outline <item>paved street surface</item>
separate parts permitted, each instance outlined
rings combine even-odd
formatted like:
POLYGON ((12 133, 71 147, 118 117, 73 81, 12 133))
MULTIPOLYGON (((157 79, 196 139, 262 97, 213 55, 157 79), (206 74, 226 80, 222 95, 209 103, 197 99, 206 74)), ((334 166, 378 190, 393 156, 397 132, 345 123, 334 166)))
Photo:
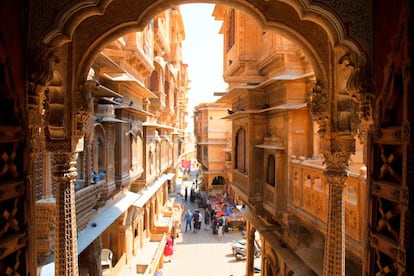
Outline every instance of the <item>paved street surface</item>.
MULTIPOLYGON (((231 246, 232 240, 241 240, 243 237, 241 232, 232 232, 226 233, 220 240, 217 235, 213 235, 212 230, 204 230, 205 226, 204 221, 204 211, 200 210, 203 216, 203 221, 200 232, 196 233, 189 231, 185 234, 185 222, 182 221, 180 238, 175 239, 174 252, 171 262, 166 262, 162 271, 162 276, 242 276, 246 275, 246 260, 236 260, 231 250, 231 246)), ((176 194, 169 197, 179 202, 183 202, 185 206, 184 213, 189 209, 193 212, 198 206, 197 202, 191 203, 188 196, 188 201, 184 202, 184 194, 184 189, 186 185, 189 192, 197 171, 192 171, 191 175, 189 179, 177 184, 176 194)), ((255 259, 255 263, 260 264, 260 259, 255 259)))

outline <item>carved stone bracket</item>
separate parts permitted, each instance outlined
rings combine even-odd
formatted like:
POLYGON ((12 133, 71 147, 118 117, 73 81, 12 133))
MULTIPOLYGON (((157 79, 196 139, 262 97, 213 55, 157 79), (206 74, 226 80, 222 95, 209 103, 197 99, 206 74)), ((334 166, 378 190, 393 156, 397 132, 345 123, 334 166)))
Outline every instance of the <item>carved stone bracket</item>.
POLYGON ((92 112, 92 89, 98 84, 94 81, 90 80, 84 83, 80 88, 78 93, 76 93, 76 131, 75 135, 79 137, 83 136, 87 129, 87 125, 92 112))
POLYGON ((28 114, 28 126, 30 130, 30 134, 31 149, 34 154, 39 153, 44 149, 44 132, 45 124, 44 126, 45 118, 45 92, 49 84, 53 78, 53 64, 57 62, 56 52, 53 48, 41 45, 38 53, 31 53, 34 57, 30 69, 30 81, 28 81, 26 85, 28 114))
POLYGON ((373 97, 372 90, 372 82, 366 62, 365 58, 356 54, 343 46, 337 46, 335 49, 335 57, 337 61, 334 68, 335 78, 332 95, 317 81, 308 95, 308 105, 314 120, 318 123, 319 127, 318 133, 323 137, 326 133, 335 132, 349 132, 352 136, 355 134, 365 134, 365 129, 360 130, 361 120, 372 122, 373 97))
POLYGON ((33 125, 41 118, 40 116, 44 114, 45 128, 45 132, 51 140, 61 140, 66 138, 65 109, 65 87, 62 75, 59 70, 63 71, 65 68, 59 68, 60 63, 57 53, 58 49, 44 45, 39 46, 40 52, 32 53, 34 61, 30 69, 30 81, 28 87, 29 110, 32 110, 35 116, 33 118, 33 125))
POLYGON ((317 82, 316 82, 311 90, 308 95, 308 104, 309 108, 314 120, 318 123, 319 127, 318 133, 322 136, 326 133, 327 129, 328 117, 328 94, 326 90, 317 82))
POLYGON ((335 86, 335 91, 337 91, 336 100, 336 112, 332 115, 336 117, 336 124, 333 129, 336 131, 349 132, 353 134, 357 133, 362 120, 372 122, 372 107, 373 101, 372 86, 372 82, 367 69, 365 58, 357 55, 354 53, 340 47, 336 51, 338 57, 338 61, 335 68, 336 77, 335 86))

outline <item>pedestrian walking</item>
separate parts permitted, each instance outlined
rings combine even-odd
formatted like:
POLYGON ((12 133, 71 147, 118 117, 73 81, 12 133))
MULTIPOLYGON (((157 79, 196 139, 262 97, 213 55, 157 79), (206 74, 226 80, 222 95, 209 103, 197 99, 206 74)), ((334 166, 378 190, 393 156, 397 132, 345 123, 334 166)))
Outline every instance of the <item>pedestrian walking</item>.
MULTIPOLYGON (((206 206, 209 210, 211 207, 211 202, 209 198, 207 198, 206 201, 206 206)), ((213 209, 212 210, 213 212, 213 209)))
POLYGON ((208 230, 209 228, 210 223, 211 219, 209 210, 208 209, 207 207, 205 210, 204 218, 205 226, 205 230, 208 230))
POLYGON ((166 243, 164 249, 164 253, 165 259, 166 261, 171 262, 171 260, 173 253, 173 248, 174 242, 173 238, 169 236, 168 238, 167 236, 166 243))
POLYGON ((191 188, 190 195, 190 200, 193 204, 195 201, 195 192, 194 188, 191 188))
POLYGON ((193 227, 194 233, 197 233, 198 232, 199 218, 199 213, 198 209, 195 209, 194 213, 193 214, 192 221, 193 219, 193 227))
POLYGON ((185 213, 184 219, 186 223, 185 230, 186 233, 188 229, 189 228, 191 232, 192 227, 191 225, 193 217, 193 215, 189 209, 188 208, 186 215, 185 213))
POLYGON ((198 220, 198 224, 197 227, 198 225, 198 230, 201 230, 201 226, 203 218, 203 216, 200 212, 199 210, 198 212, 199 216, 198 220))
POLYGON ((214 211, 212 214, 212 230, 214 235, 217 235, 218 233, 218 219, 214 211))
POLYGON ((185 187, 185 201, 187 201, 188 195, 188 189, 189 188, 185 187))
POLYGON ((223 237, 223 231, 224 221, 224 217, 222 217, 218 219, 218 236, 219 238, 223 237))

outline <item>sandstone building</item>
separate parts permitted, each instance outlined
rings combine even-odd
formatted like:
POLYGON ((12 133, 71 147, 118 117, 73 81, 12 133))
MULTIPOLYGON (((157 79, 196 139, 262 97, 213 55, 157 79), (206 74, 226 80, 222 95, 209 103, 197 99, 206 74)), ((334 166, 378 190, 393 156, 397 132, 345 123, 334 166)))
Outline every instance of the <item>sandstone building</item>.
MULTIPOLYGON (((386 1, 274 0, 270 1, 218 0, 217 18, 225 23, 225 79, 229 84, 229 95, 223 99, 239 110, 228 118, 232 120, 233 187, 246 203, 245 213, 249 219, 248 236, 258 230, 265 238, 263 275, 301 274, 345 275, 345 265, 352 261, 363 275, 414 275, 412 228, 413 193, 412 104, 412 3, 406 0, 386 1), (363 142, 363 162, 366 166, 366 179, 354 178, 350 169, 359 141, 363 142), (294 64, 294 76, 312 72, 314 80, 307 82, 308 75, 292 80, 272 78, 284 73, 275 70, 285 64, 294 64), (269 39, 269 45, 279 45, 278 37, 291 42, 295 55, 291 56, 288 49, 264 49, 261 44, 251 48, 250 43, 269 39), (262 95, 278 93, 280 101, 270 102, 262 95), (239 22, 241 10, 256 20, 239 22), (324 163, 311 164, 316 153, 322 154, 324 163), (356 213, 361 215, 351 225, 346 221, 356 213), (294 101, 288 92, 292 89, 297 92, 294 101), (350 211, 356 202, 361 210, 350 211), (299 143, 297 137, 303 137, 307 143, 299 143), (350 197, 359 193, 361 198, 350 197)), ((180 0, 22 1, 0 1, 0 131, 0 246, 0 269, 2 274, 36 275, 42 256, 37 256, 38 251, 53 247, 56 275, 77 275, 86 269, 99 275, 99 262, 81 263, 78 256, 94 261, 102 248, 114 244, 115 271, 131 256, 143 252, 141 238, 151 244, 150 232, 165 212, 163 208, 175 158, 181 152, 177 125, 171 125, 176 115, 180 93, 185 92, 185 65, 180 65, 179 42, 181 36, 179 26, 168 32, 163 28, 178 17, 175 5, 183 4, 180 0), (119 215, 100 231, 101 223, 93 224, 90 218, 99 215, 99 208, 118 206, 119 215), (117 63, 134 64, 129 80, 117 79, 117 63), (142 188, 152 195, 139 204, 129 204, 142 188), (101 233, 89 243, 80 234, 90 228, 101 233), (143 49, 127 56, 123 55, 126 48, 139 48, 134 41, 143 49), (170 22, 166 17, 151 21, 161 13, 170 13, 170 22), (136 40, 128 34, 137 31, 144 34, 136 40), (122 102, 108 104, 108 98, 121 98, 122 102), (153 52, 148 46, 152 32, 154 36, 153 52), (92 170, 101 176, 93 185, 92 170), (142 152, 142 159, 126 152, 142 152), (113 148, 102 147, 101 142, 112 143, 113 148), (90 190, 80 202, 84 189, 90 190), (119 143, 129 138, 130 145, 119 143), (145 32, 150 24, 154 31, 145 32), (86 242, 79 248, 78 240, 86 242), (54 230, 44 225, 55 225, 54 230)), ((252 275, 250 257, 247 275, 252 275)), ((156 269, 151 264, 140 269, 156 269)))
MULTIPOLYGON (((231 169, 226 171, 231 175, 225 179, 232 179, 230 185, 235 192, 237 203, 245 205, 241 210, 247 220, 247 238, 252 246, 256 231, 260 232, 263 257, 262 266, 265 275, 322 275, 325 231, 327 226, 329 187, 324 173, 326 169, 325 159, 319 145, 318 125, 312 121, 310 91, 315 88, 315 74, 307 57, 299 47, 278 33, 264 30, 254 19, 244 12, 222 6, 216 6, 213 14, 217 20, 223 20, 221 31, 224 38, 224 80, 228 83, 229 89, 215 104, 221 104, 228 107, 224 121, 231 121, 232 127, 231 169)), ((362 161, 363 148, 359 142, 355 147, 355 154, 349 156, 348 176, 343 194, 345 206, 346 262, 346 275, 361 275, 363 250, 362 243, 362 230, 364 203, 360 200, 366 197, 366 182, 365 165, 362 161)), ((246 270, 253 272, 253 256, 251 256, 246 270)), ((213 130, 218 124, 213 124, 213 130)), ((205 133, 211 133, 209 128, 205 133)))
MULTIPOLYGON (((104 45, 91 62, 80 96, 72 102, 77 119, 77 130, 86 132, 76 143, 77 151, 72 154, 54 154, 49 151, 46 136, 59 143, 64 133, 62 125, 66 120, 58 121, 60 106, 68 100, 63 92, 67 86, 58 72, 50 76, 53 84, 48 87, 41 98, 43 119, 37 120, 33 113, 28 114, 33 128, 37 130, 36 143, 33 139, 30 165, 33 173, 31 197, 33 206, 28 212, 33 219, 27 226, 32 228, 34 256, 32 265, 37 274, 76 275, 122 275, 130 266, 136 266, 136 272, 142 275, 152 275, 162 267, 164 246, 167 235, 175 235, 181 219, 181 206, 168 201, 168 193, 175 191, 175 168, 182 154, 193 149, 186 149, 184 130, 187 126, 187 96, 188 88, 187 65, 182 62, 182 41, 186 38, 179 8, 175 7, 158 14, 141 30, 128 33, 104 45), (62 264, 70 260, 72 268, 62 264), (54 122, 46 125, 42 121, 54 122)), ((5 246, 16 252, 5 252, 0 274, 26 275, 25 263, 19 260, 22 252, 18 245, 23 236, 19 227, 24 225, 24 221, 18 222, 25 207, 20 194, 10 194, 4 202, 4 213, 10 210, 9 219, 13 219, 10 232, 8 225, 4 229, 5 246)), ((13 168, 8 168, 3 174, 5 190, 22 185, 14 179, 22 176, 17 161, 13 168)), ((5 146, 2 154, 15 154, 19 144, 15 142, 15 148, 10 153, 5 146)), ((63 146, 55 145, 57 152, 61 152, 63 146)), ((12 112, 6 116, 17 116, 12 112)))
POLYGON ((228 160, 228 147, 231 142, 231 126, 230 121, 222 119, 227 115, 227 104, 213 103, 202 103, 194 108, 194 133, 196 141, 197 160, 199 164, 199 174, 201 179, 200 190, 206 192, 207 196, 217 193, 226 193, 230 191, 229 182, 229 173, 227 166, 230 160, 228 160))

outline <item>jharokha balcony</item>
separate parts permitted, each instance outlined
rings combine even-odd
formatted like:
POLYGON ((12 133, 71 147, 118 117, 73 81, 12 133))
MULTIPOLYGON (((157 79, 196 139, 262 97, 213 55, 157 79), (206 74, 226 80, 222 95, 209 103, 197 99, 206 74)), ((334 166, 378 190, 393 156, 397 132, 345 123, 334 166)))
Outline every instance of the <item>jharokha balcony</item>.
POLYGON ((101 193, 103 190, 104 185, 104 181, 98 181, 96 184, 90 185, 76 191, 76 208, 77 230, 78 232, 82 230, 88 223, 91 218, 93 217, 96 212, 97 203, 101 198, 101 193))
MULTIPOLYGON (((293 157, 289 163, 288 190, 288 197, 277 194, 279 185, 272 186, 263 183, 260 191, 257 185, 249 189, 249 174, 241 172, 238 170, 233 170, 233 187, 239 195, 250 199, 253 204, 259 204, 263 206, 272 213, 276 214, 280 211, 285 212, 278 206, 282 205, 280 201, 285 200, 287 207, 287 212, 297 217, 308 227, 318 232, 323 235, 326 231, 328 212, 329 186, 324 175, 325 167, 322 159, 309 159, 293 157)), ((362 199, 366 197, 366 167, 361 163, 353 164, 349 167, 348 174, 344 189, 345 223, 347 250, 351 251, 357 256, 361 256, 363 250, 362 245, 363 225, 362 225, 365 207, 362 199)), ((285 176, 279 179, 286 179, 285 176)))
MULTIPOLYGON (((322 233, 325 232, 328 214, 328 208, 329 186, 324 175, 325 166, 323 165, 322 160, 308 160, 300 158, 292 160, 290 166, 291 175, 289 209, 299 217, 306 223, 317 229, 322 233)), ((364 164, 357 164, 350 167, 344 190, 345 212, 345 223, 347 242, 347 248, 353 250, 358 256, 362 251, 361 245, 362 233, 362 224, 364 212, 364 203, 362 200, 366 195, 366 170, 364 164)))

